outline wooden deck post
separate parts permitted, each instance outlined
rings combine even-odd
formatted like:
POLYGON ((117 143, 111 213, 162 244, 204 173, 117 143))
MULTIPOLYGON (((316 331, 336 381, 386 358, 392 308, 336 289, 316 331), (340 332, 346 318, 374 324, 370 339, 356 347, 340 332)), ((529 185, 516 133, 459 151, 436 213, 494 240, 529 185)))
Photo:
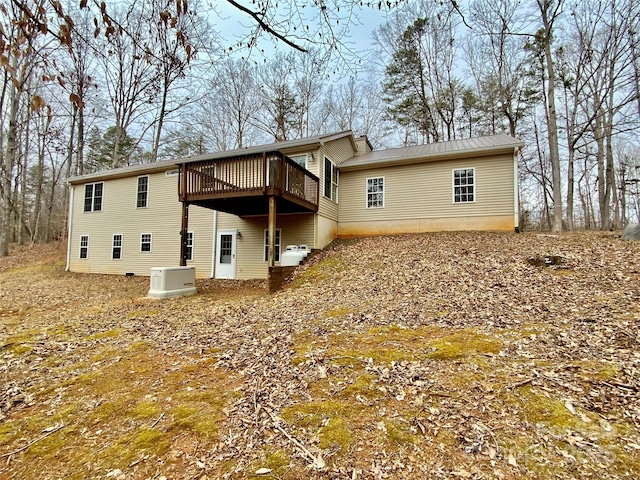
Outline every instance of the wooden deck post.
POLYGON ((180 260, 180 266, 186 266, 187 258, 187 247, 188 225, 188 210, 189 206, 188 202, 184 201, 182 203, 182 222, 180 235, 181 237, 180 260))
POLYGON ((275 263, 275 253, 276 219, 276 197, 272 195, 269 198, 269 209, 268 232, 268 263, 269 267, 274 267, 275 263))
POLYGON ((187 169, 185 163, 180 166, 180 182, 181 180, 180 194, 182 205, 182 211, 181 230, 180 234, 181 238, 180 255, 180 266, 186 266, 188 226, 188 211, 189 205, 187 201, 187 169))

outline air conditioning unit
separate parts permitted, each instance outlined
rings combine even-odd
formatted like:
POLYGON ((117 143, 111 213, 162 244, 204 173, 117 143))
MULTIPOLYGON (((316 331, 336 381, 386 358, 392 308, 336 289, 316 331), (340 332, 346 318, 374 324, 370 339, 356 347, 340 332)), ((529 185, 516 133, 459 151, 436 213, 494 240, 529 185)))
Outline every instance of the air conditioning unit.
POLYGON ((166 298, 178 296, 189 295, 196 293, 195 280, 195 267, 155 267, 151 268, 150 285, 150 289, 147 296, 151 298, 166 298))

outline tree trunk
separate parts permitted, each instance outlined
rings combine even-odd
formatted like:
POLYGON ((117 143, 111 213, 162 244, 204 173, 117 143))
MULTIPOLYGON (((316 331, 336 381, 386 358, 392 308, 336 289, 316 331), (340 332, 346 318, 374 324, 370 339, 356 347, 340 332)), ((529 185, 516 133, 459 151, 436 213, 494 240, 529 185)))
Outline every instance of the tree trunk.
POLYGON ((614 201, 614 208, 613 225, 610 220, 606 229, 617 228, 619 210, 616 199, 617 193, 615 190, 615 171, 612 141, 612 126, 610 122, 612 120, 608 120, 605 126, 605 206, 608 220, 611 216, 611 202, 614 201))
POLYGON ((4 156, 4 161, 2 179, 2 210, 0 224, 0 257, 7 256, 9 252, 8 247, 10 241, 12 229, 11 220, 12 184, 12 178, 15 162, 16 146, 17 124, 17 115, 19 106, 20 94, 18 90, 15 86, 11 86, 9 96, 9 117, 7 133, 7 144, 4 156))
POLYGON ((552 52, 552 35, 553 25, 559 13, 560 7, 562 0, 558 0, 554 7, 553 0, 537 0, 544 28, 544 52, 546 73, 548 78, 546 112, 548 128, 547 129, 550 159, 552 170, 552 185, 554 208, 554 215, 552 227, 552 231, 556 233, 562 231, 562 216, 563 212, 562 203, 561 177, 558 138, 557 116, 555 98, 555 81, 554 64, 552 52))
POLYGON ((565 99, 566 132, 568 152, 567 183, 566 212, 567 229, 571 231, 574 230, 574 200, 575 178, 575 159, 574 136, 575 118, 570 115, 569 110, 569 94, 565 85, 564 95, 565 99))
POLYGON ((162 97, 160 111, 158 117, 158 121, 156 129, 152 154, 151 161, 156 162, 157 160, 162 130, 165 116, 166 116, 166 108, 168 92, 169 84, 168 80, 165 77, 164 83, 164 87, 162 93, 162 97))
MULTIPOLYGON (((71 124, 70 128, 66 166, 65 178, 71 178, 74 153, 74 145, 76 125, 78 114, 78 110, 77 105, 73 104, 71 105, 72 111, 71 124)), ((63 201, 64 211, 68 213, 69 203, 69 184, 65 181, 64 188, 64 196, 63 201)), ((67 231, 68 225, 68 215, 65 215, 65 231, 67 231)))
POLYGON ((604 134, 602 126, 602 118, 599 114, 595 119, 594 124, 594 131, 597 148, 596 156, 597 162, 597 173, 598 199, 600 227, 603 230, 609 230, 609 197, 607 193, 605 166, 605 157, 604 134))
POLYGON ((76 156, 75 175, 84 175, 84 147, 85 143, 84 126, 84 104, 78 109, 78 142, 76 156))
POLYGON ((32 244, 37 241, 40 231, 39 224, 40 226, 42 207, 42 192, 44 181, 44 162, 45 150, 46 134, 48 129, 48 125, 40 134, 40 138, 38 140, 38 155, 37 174, 35 188, 35 193, 34 208, 31 223, 31 228, 32 234, 30 240, 32 244))
POLYGON ((560 164, 558 138, 557 115, 555 102, 554 69, 551 47, 550 30, 545 45, 545 59, 547 71, 549 79, 547 86, 548 133, 549 151, 552 170, 552 184, 554 208, 554 215, 552 227, 552 231, 556 233, 562 231, 562 217, 563 213, 560 164))
MULTIPOLYGON (((27 204, 26 197, 27 193, 28 171, 28 153, 30 149, 30 141, 31 137, 30 132, 30 127, 31 123, 30 119, 30 115, 28 115, 25 123, 23 139, 24 137, 24 150, 25 154, 22 157, 23 161, 18 163, 18 170, 17 174, 20 179, 20 188, 19 186, 20 195, 19 202, 14 203, 17 207, 16 215, 19 218, 16 226, 18 233, 17 243, 23 246, 28 235, 30 236, 29 230, 24 226, 27 221, 27 204)), ((16 158, 20 158, 19 153, 16 158)))

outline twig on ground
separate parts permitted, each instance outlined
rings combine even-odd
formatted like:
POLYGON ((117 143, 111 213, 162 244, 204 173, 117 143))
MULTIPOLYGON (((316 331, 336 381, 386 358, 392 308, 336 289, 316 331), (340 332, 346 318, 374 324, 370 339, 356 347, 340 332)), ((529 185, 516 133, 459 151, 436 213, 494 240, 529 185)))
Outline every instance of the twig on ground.
POLYGON ((272 413, 268 411, 269 414, 273 422, 274 427, 280 431, 283 434, 296 446, 304 453, 307 458, 313 462, 314 466, 316 466, 321 469, 324 463, 320 457, 317 457, 310 451, 301 443, 282 428, 279 424, 279 420, 272 413))
POLYGON ((154 423, 148 428, 153 429, 155 427, 164 416, 165 415, 164 412, 154 421, 154 423))
POLYGON ((617 388, 622 390, 633 391, 637 391, 638 389, 636 386, 622 383, 617 381, 612 381, 608 382, 604 381, 601 383, 612 388, 617 388))
POLYGON ((16 450, 0 455, 0 458, 9 457, 16 454, 21 452, 27 449, 31 446, 49 436, 66 426, 64 424, 60 424, 36 439, 28 443, 22 447, 16 450))
POLYGON ((518 388, 526 385, 530 383, 535 379, 533 378, 529 378, 527 379, 526 379, 517 383, 509 385, 507 388, 512 389, 518 388))
POLYGON ((496 453, 499 452, 499 445, 497 440, 493 432, 490 428, 478 421, 476 421, 476 424, 480 427, 484 428, 490 435, 493 440, 495 445, 496 453))

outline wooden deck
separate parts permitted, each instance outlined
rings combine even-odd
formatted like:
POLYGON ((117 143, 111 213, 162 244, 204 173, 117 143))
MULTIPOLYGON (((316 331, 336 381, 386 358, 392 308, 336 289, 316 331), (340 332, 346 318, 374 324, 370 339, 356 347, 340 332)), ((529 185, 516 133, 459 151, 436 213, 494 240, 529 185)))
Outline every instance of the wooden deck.
POLYGON ((319 197, 319 179, 289 158, 278 151, 258 154, 180 164, 180 199, 183 203, 195 205, 241 216, 269 214, 269 197, 278 198, 278 213, 317 212, 319 197))

